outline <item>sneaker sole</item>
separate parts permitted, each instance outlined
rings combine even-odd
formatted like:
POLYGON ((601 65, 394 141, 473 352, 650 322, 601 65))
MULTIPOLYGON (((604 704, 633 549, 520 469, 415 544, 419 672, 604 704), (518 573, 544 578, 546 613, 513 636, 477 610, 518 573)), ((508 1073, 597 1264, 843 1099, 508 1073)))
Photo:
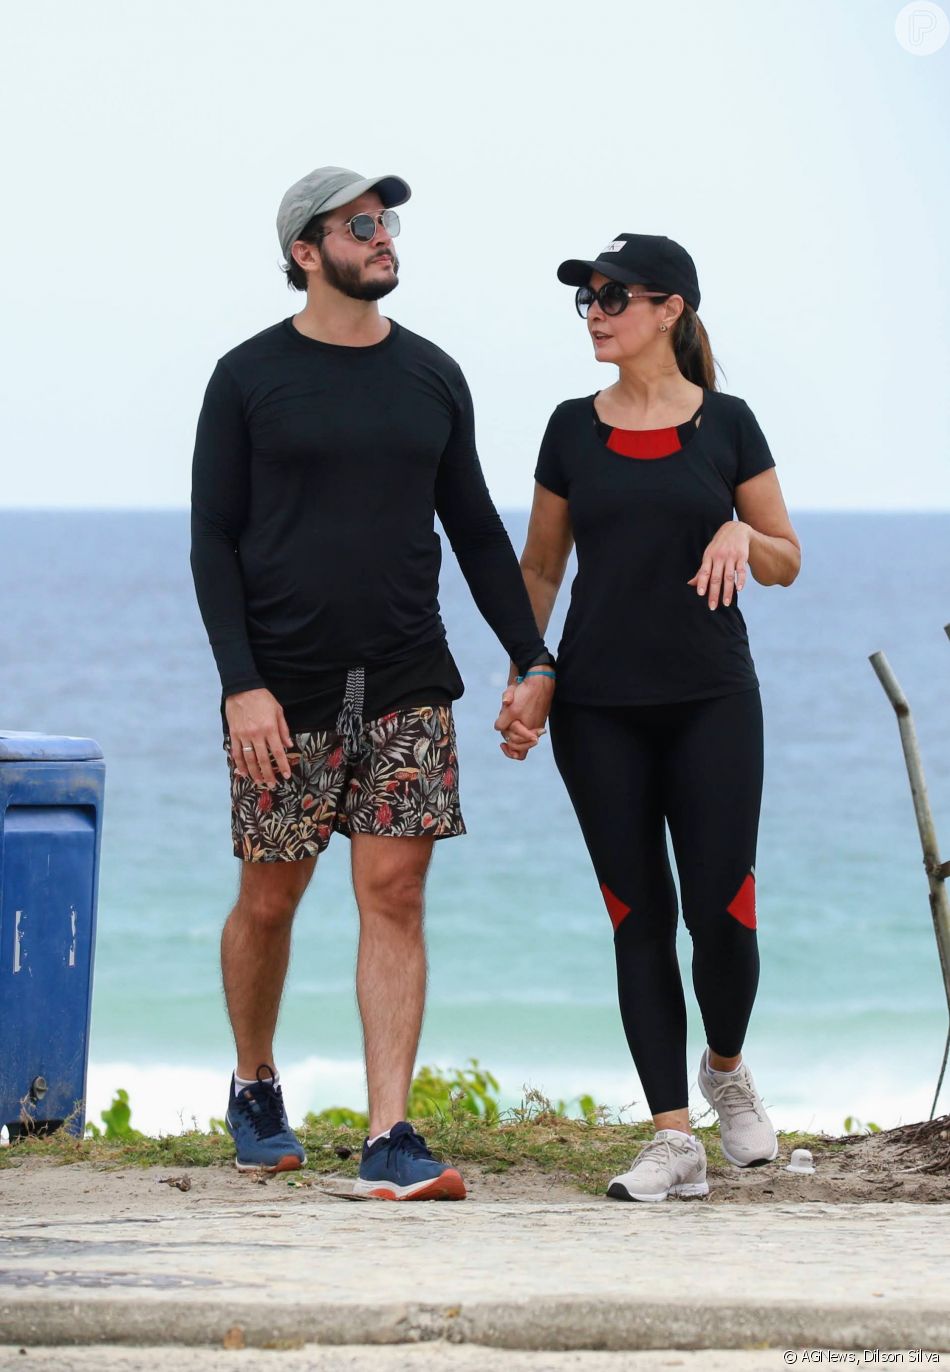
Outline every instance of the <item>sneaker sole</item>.
POLYGON ((720 1138, 720 1142, 723 1154, 728 1161, 733 1165, 740 1168, 757 1167, 766 1165, 775 1160, 778 1155, 778 1143, 776 1138, 776 1140, 773 1152, 768 1156, 742 1161, 732 1156, 728 1151, 720 1138))
POLYGON ((633 1193, 623 1183, 612 1182, 607 1190, 607 1196, 617 1200, 647 1203, 663 1202, 669 1197, 688 1199, 706 1197, 709 1193, 708 1183, 681 1184, 671 1187, 668 1191, 659 1193, 633 1193))
POLYGON ((355 1195, 389 1201, 420 1201, 431 1200, 458 1201, 466 1198, 466 1189, 460 1174, 454 1169, 449 1169, 438 1177, 401 1187, 393 1183, 357 1179, 352 1190, 355 1195))
POLYGON ((235 1158, 235 1167, 241 1172, 264 1172, 272 1174, 300 1169, 307 1158, 300 1159, 297 1155, 291 1154, 283 1157, 275 1164, 252 1163, 242 1162, 235 1158))

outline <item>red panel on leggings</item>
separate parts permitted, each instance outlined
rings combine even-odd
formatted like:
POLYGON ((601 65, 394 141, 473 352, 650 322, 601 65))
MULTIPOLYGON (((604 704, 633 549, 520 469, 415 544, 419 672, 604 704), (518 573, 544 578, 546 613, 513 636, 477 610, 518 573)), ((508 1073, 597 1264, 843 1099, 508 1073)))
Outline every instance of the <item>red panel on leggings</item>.
POLYGON ((605 883, 601 883, 601 890, 615 932, 626 916, 630 913, 631 907, 623 903, 610 889, 605 883))
POLYGON ((751 872, 744 880, 732 902, 727 907, 728 913, 739 922, 749 929, 755 929, 757 926, 755 900, 755 878, 751 872))

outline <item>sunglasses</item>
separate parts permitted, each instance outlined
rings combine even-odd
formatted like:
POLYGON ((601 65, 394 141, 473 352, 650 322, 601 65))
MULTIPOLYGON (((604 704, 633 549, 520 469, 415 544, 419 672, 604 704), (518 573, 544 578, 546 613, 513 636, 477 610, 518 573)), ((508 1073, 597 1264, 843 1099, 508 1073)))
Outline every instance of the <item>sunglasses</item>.
POLYGON ((616 316, 624 312, 631 300, 648 299, 665 299, 669 294, 665 292, 631 292, 623 285, 614 281, 607 281, 596 291, 589 285, 579 286, 574 300, 580 318, 586 319, 591 306, 597 302, 605 315, 616 316))
POLYGON ((355 240, 361 243, 370 243, 377 234, 377 223, 393 238, 398 236, 401 227, 399 217, 395 210, 387 209, 375 215, 364 212, 356 214, 339 227, 347 230, 355 240))

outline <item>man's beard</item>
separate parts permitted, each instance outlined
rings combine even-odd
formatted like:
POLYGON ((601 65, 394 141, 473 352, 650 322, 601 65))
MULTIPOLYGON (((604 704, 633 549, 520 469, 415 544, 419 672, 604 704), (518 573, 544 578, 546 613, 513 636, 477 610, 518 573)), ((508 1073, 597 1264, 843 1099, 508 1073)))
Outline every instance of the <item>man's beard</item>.
POLYGON ((398 259, 393 252, 392 256, 393 273, 392 278, 366 282, 362 278, 362 269, 354 264, 339 264, 333 260, 321 243, 320 250, 324 278, 329 285, 350 298, 365 301, 376 301, 389 294, 398 285, 398 259))

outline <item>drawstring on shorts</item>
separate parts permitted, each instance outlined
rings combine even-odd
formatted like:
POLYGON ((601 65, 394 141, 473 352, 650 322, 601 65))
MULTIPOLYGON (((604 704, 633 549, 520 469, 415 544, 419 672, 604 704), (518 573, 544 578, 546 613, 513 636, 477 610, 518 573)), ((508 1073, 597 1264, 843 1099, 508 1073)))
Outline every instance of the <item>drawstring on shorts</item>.
POLYGON ((365 669, 360 667, 348 670, 347 674, 344 700, 335 725, 337 733, 341 735, 344 757, 349 763, 356 763, 365 759, 373 751, 364 734, 364 723, 363 719, 365 688, 365 669))

